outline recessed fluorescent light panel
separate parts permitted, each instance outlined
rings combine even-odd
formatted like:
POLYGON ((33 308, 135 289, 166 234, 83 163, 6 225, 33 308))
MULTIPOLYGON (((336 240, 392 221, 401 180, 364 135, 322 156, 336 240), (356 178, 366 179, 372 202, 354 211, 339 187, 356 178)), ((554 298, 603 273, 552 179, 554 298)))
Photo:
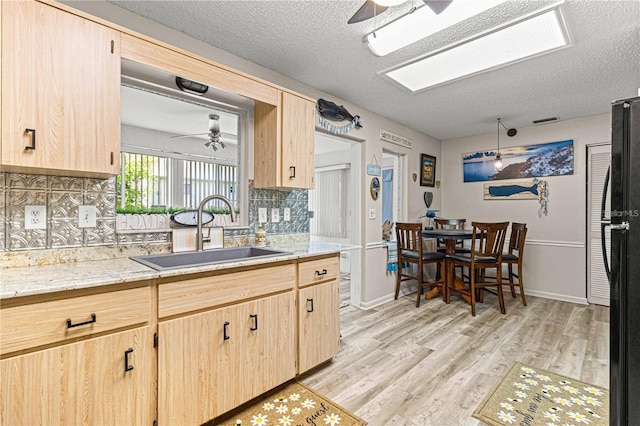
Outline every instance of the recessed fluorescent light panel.
POLYGON ((555 6, 551 9, 546 9, 509 23, 422 57, 379 73, 413 92, 420 91, 483 72, 495 69, 523 60, 569 46, 570 40, 560 6, 555 6))
POLYGON ((480 13, 506 1, 507 0, 455 0, 442 12, 438 15, 424 4, 414 11, 397 19, 365 36, 363 40, 374 54, 378 56, 384 56, 397 50, 480 13))

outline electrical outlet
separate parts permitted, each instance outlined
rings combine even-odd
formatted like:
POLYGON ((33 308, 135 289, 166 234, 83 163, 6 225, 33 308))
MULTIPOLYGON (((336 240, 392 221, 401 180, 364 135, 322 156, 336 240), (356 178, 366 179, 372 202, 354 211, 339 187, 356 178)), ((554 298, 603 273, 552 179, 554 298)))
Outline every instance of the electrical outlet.
POLYGON ((290 213, 290 208, 284 208, 283 216, 283 220, 286 222, 291 220, 290 213))
POLYGON ((25 208, 25 229, 46 229, 46 206, 42 205, 31 206, 27 205, 25 208))
POLYGON ((376 209, 369 209, 369 219, 372 220, 376 219, 376 209))
POLYGON ((279 209, 277 208, 272 208, 271 211, 271 220, 273 223, 277 223, 280 221, 279 214, 279 209))
POLYGON ((267 208, 260 208, 258 209, 259 221, 261 223, 266 223, 267 221, 267 208))
POLYGON ((84 206, 79 206, 79 214, 78 223, 80 228, 91 227, 96 227, 96 206, 86 206, 82 205, 84 206))

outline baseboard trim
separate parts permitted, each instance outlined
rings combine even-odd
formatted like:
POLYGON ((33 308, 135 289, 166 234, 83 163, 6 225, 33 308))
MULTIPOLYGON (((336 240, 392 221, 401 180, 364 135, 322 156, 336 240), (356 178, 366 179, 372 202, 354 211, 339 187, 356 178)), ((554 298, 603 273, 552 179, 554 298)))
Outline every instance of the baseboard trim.
MULTIPOLYGON (((526 289, 524 294, 532 296, 572 303, 584 305, 588 305, 589 304, 586 298, 577 297, 560 294, 526 289)), ((361 302, 358 308, 365 310, 369 310, 388 302, 394 300, 394 294, 392 293, 367 302, 361 302)), ((401 291, 400 298, 411 294, 415 294, 415 291, 409 292, 402 293, 401 291)))
POLYGON ((525 289, 525 295, 529 295, 549 299, 556 300, 573 303, 584 305, 588 305, 589 304, 586 298, 570 296, 561 294, 540 291, 525 289))

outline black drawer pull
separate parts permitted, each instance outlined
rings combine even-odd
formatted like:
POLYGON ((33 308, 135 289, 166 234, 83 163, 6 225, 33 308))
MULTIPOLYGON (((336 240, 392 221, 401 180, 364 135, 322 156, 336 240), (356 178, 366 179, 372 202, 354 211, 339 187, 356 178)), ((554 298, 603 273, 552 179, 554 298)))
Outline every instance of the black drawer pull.
POLYGON ((133 370, 134 368, 133 366, 129 364, 129 355, 135 350, 132 348, 130 348, 124 352, 124 356, 125 372, 127 372, 133 370))
POLYGON ((329 272, 325 269, 323 269, 322 272, 321 272, 317 270, 315 272, 316 276, 322 276, 327 274, 329 272))
POLYGON ((71 319, 67 319, 67 329, 71 328, 86 325, 97 322, 97 318, 95 313, 91 313, 91 319, 87 321, 79 323, 73 324, 71 319))
POLYGON ((27 128, 26 130, 25 128, 25 133, 30 133, 31 135, 31 144, 26 146, 25 147, 26 150, 35 150, 36 148, 36 130, 27 128))
POLYGON ((294 179, 296 176, 296 167, 294 166, 290 166, 290 179, 294 179))
POLYGON ((314 309, 313 299, 307 299, 307 303, 308 307, 307 308, 307 312, 311 313, 312 311, 313 313, 314 309))
POLYGON ((251 315, 250 314, 250 319, 251 317, 254 321, 254 326, 250 328, 251 331, 255 331, 258 330, 258 316, 255 314, 251 315))
POLYGON ((231 324, 227 321, 225 321, 223 327, 223 340, 229 340, 230 338, 227 333, 227 327, 231 324))

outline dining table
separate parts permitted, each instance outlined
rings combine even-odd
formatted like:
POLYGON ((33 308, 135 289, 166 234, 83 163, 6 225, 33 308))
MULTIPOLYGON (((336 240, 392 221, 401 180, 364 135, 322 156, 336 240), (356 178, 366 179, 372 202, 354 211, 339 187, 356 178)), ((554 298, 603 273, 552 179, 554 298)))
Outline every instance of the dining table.
MULTIPOLYGON (((422 234, 423 238, 431 238, 445 240, 445 255, 450 255, 455 254, 456 243, 460 240, 465 240, 472 239, 474 234, 473 229, 423 229, 422 234)), ((456 276, 453 263, 448 257, 445 257, 445 290, 448 294, 450 288, 462 289, 464 286, 462 279, 456 276)), ((426 294, 426 298, 431 298, 437 295, 437 288, 426 294), (432 294, 428 293, 435 292, 432 294)), ((468 303, 471 303, 470 296, 461 293, 462 298, 468 303)), ((449 298, 445 293, 445 300, 449 298)))

